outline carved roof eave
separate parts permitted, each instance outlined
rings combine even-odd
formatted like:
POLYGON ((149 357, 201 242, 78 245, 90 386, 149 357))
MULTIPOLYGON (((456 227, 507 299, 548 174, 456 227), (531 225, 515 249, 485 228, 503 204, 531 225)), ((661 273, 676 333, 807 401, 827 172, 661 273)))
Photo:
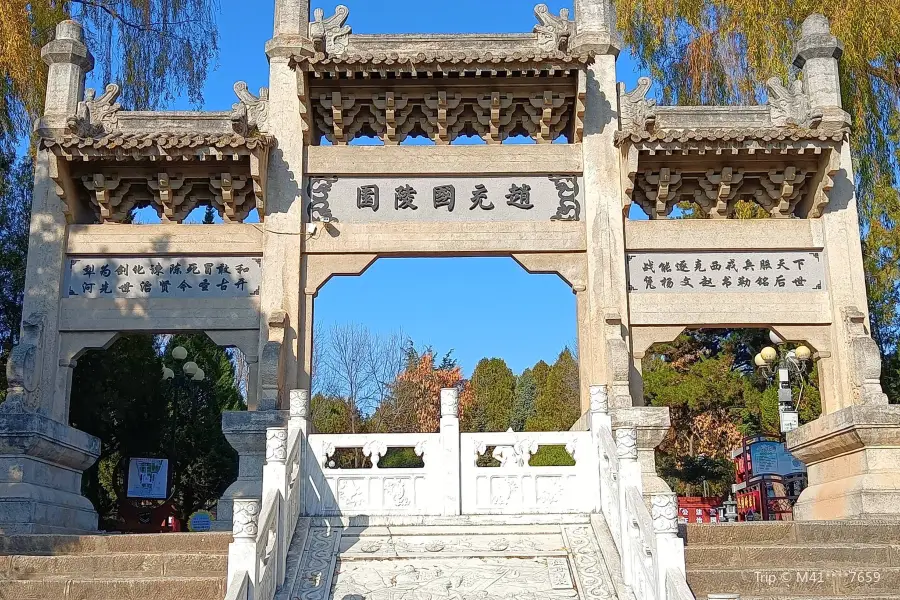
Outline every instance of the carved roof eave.
POLYGON ((348 47, 339 54, 316 53, 312 55, 300 53, 292 55, 292 64, 312 73, 382 71, 407 72, 536 71, 578 69, 593 61, 595 53, 542 49, 535 34, 508 34, 503 35, 413 35, 379 36, 351 35, 348 47))
POLYGON ((146 161, 155 162, 188 161, 214 161, 237 160, 249 156, 263 158, 274 143, 274 137, 266 135, 244 136, 233 133, 185 133, 146 132, 142 133, 113 133, 97 137, 85 137, 69 134, 51 137, 43 137, 40 141, 40 148, 51 152, 56 156, 71 161, 95 161, 100 160, 122 162, 146 161))
POLYGON ((823 148, 830 148, 843 143, 850 130, 843 128, 830 130, 790 127, 778 128, 742 129, 656 129, 652 131, 625 130, 615 133, 615 143, 621 148, 635 151, 641 155, 708 154, 718 155, 725 154, 802 154, 809 152, 819 154, 823 148))

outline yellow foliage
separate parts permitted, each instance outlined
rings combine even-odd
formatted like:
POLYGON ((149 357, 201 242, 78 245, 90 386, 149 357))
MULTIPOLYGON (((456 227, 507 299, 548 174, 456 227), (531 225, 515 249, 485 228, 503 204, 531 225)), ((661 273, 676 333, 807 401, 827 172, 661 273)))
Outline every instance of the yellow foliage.
MULTIPOLYGON (((764 81, 775 75, 785 81, 796 76, 791 66, 795 40, 799 38, 801 23, 812 13, 822 13, 831 20, 832 33, 844 43, 841 72, 843 104, 853 120, 852 146, 858 178, 858 195, 871 309, 875 319, 872 333, 884 351, 892 351, 900 340, 900 317, 896 309, 900 296, 900 235, 895 226, 900 215, 896 167, 900 149, 900 2, 896 0, 656 0, 617 0, 619 27, 638 60, 661 87, 664 102, 685 104, 752 103, 765 99, 764 81)), ((744 213, 741 218, 756 216, 744 213)))
POLYGON ((67 17, 60 7, 47 0, 3 0, 0 4, 0 72, 5 83, 5 93, 0 99, 0 113, 5 119, 4 128, 7 132, 27 130, 31 117, 42 112, 46 75, 46 67, 40 57, 40 49, 50 39, 57 23, 67 17))

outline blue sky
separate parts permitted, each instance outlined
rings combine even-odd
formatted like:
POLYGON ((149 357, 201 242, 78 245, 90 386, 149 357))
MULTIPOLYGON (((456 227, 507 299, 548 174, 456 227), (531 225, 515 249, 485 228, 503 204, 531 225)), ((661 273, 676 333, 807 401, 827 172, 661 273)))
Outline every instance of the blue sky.
MULTIPOLYGON (((440 355, 451 349, 468 375, 481 357, 503 357, 517 374, 541 359, 552 362, 564 346, 576 343, 575 299, 569 287, 555 275, 530 275, 509 258, 460 258, 456 259, 380 259, 361 277, 334 278, 322 289, 316 304, 316 328, 322 330, 334 323, 360 323, 381 334, 401 330, 420 346, 431 345, 440 355)), ((532 11, 538 0, 455 0, 451 2, 434 2, 426 0, 342 0, 350 10, 349 24, 355 33, 490 33, 529 32, 537 22, 532 11)), ((232 88, 235 81, 245 80, 253 92, 268 84, 268 66, 263 46, 272 34, 274 0, 220 0, 220 58, 205 87, 204 110, 228 110, 236 100, 232 88)), ((638 76, 634 61, 624 51, 618 62, 618 79, 633 87, 638 76)), ((572 9, 572 2, 547 2, 556 15, 562 7, 572 9)), ((329 16, 336 4, 313 3, 313 8, 321 6, 329 16)), ((184 110, 194 108, 184 99, 171 107, 184 110)))

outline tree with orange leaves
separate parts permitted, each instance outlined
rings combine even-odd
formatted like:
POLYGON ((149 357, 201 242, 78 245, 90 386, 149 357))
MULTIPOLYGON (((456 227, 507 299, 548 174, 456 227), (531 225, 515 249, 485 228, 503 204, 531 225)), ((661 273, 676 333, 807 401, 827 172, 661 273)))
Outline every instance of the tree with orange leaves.
POLYGON ((447 353, 440 364, 436 364, 433 350, 427 349, 421 354, 411 346, 407 350, 406 368, 397 378, 389 398, 382 402, 373 416, 370 428, 374 431, 397 432, 437 432, 439 428, 440 412, 440 393, 443 388, 458 388, 460 392, 460 413, 466 411, 471 403, 473 397, 459 365, 447 353))

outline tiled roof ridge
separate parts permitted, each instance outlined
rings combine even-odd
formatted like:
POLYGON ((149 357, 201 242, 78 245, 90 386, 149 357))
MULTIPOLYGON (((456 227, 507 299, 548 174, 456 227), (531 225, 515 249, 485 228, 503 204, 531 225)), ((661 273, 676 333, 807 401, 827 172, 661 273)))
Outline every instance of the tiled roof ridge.
POLYGON ((700 141, 706 142, 725 141, 741 142, 746 140, 767 141, 842 141, 849 132, 849 128, 812 128, 792 126, 780 127, 771 126, 756 128, 699 128, 642 130, 630 129, 616 132, 615 139, 618 146, 629 142, 633 143, 660 142, 669 143, 678 142, 682 143, 700 141))
POLYGON ((274 137, 264 134, 245 136, 235 133, 209 133, 137 132, 131 133, 115 132, 97 137, 84 137, 72 134, 42 138, 40 142, 41 148, 46 149, 54 147, 88 149, 119 149, 128 150, 150 148, 174 149, 206 147, 227 148, 237 148, 244 147, 251 149, 270 146, 274 143, 274 137))
POLYGON ((330 55, 320 52, 312 56, 294 56, 293 61, 298 64, 323 65, 358 65, 369 64, 373 65, 444 64, 456 65, 463 64, 484 64, 501 65, 505 63, 545 61, 572 64, 584 63, 593 59, 593 54, 587 52, 571 53, 558 50, 544 50, 537 48, 522 48, 513 50, 494 49, 490 50, 476 50, 472 49, 460 50, 413 51, 407 52, 391 50, 361 51, 330 55))

